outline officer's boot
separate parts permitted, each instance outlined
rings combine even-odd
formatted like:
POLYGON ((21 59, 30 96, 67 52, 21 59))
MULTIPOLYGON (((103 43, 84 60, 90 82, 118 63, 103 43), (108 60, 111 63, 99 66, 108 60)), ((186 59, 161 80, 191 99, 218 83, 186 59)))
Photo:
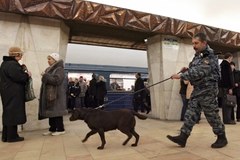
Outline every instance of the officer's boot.
POLYGON ((187 140, 189 136, 186 134, 182 132, 181 131, 180 135, 176 136, 173 136, 167 135, 167 138, 173 142, 176 143, 182 147, 185 147, 187 140))
POLYGON ((210 146, 213 148, 221 148, 227 145, 228 143, 225 133, 221 135, 219 135, 217 136, 217 140, 210 146))

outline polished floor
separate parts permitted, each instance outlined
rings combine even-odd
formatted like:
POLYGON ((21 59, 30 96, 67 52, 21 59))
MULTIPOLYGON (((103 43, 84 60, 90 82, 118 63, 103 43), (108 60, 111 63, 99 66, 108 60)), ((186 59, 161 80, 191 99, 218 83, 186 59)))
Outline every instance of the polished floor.
POLYGON ((133 137, 125 147, 121 145, 126 138, 126 136, 117 130, 108 132, 105 135, 107 143, 104 150, 98 150, 97 148, 100 144, 100 139, 97 134, 89 138, 88 142, 82 143, 81 141, 85 135, 89 130, 86 124, 82 121, 69 122, 67 115, 65 121, 66 134, 58 136, 42 136, 42 133, 47 131, 47 129, 34 131, 24 131, 19 134, 25 137, 25 141, 14 143, 6 143, 0 142, 0 160, 240 160, 240 123, 233 125, 227 125, 226 130, 229 143, 225 148, 219 149, 212 149, 210 146, 216 139, 209 126, 205 118, 203 117, 199 124, 195 125, 194 129, 185 148, 181 148, 169 141, 166 137, 167 134, 175 135, 179 133, 179 129, 182 123, 178 121, 163 121, 151 119, 144 120, 137 120, 136 130, 140 135, 139 145, 136 147, 130 147, 134 140, 133 137))

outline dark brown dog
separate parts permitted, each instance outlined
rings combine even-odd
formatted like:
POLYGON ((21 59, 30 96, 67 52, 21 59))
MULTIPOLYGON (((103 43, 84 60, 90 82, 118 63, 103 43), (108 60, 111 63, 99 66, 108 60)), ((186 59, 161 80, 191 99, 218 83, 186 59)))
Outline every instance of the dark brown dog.
POLYGON ((137 146, 139 140, 139 136, 135 131, 134 126, 135 128, 136 121, 134 116, 136 116, 140 119, 145 120, 147 117, 136 112, 131 110, 126 109, 122 109, 113 111, 106 111, 99 109, 93 109, 81 108, 79 109, 75 109, 72 114, 70 118, 69 117, 70 121, 74 121, 79 119, 85 121, 91 130, 85 137, 82 141, 82 142, 86 142, 88 138, 94 134, 98 133, 100 136, 102 142, 101 146, 98 147, 98 149, 103 149, 105 144, 106 144, 104 133, 106 131, 118 129, 119 130, 123 133, 127 135, 128 137, 123 143, 123 145, 126 145, 133 135, 136 139, 134 144, 131 145, 133 146, 137 146))

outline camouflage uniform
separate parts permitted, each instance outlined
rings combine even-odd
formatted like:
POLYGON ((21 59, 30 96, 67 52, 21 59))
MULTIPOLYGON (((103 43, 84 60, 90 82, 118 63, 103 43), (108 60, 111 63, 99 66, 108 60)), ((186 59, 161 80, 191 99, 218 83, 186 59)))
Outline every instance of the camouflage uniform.
POLYGON ((225 128, 218 113, 219 112, 218 107, 217 97, 218 91, 218 81, 220 78, 220 69, 218 63, 218 58, 214 54, 212 49, 208 45, 205 50, 200 53, 196 53, 192 61, 189 65, 189 70, 181 74, 181 78, 185 80, 189 80, 194 87, 188 106, 185 116, 185 121, 180 131, 184 133, 189 136, 193 127, 199 118, 202 110, 203 110, 208 122, 213 128, 213 132, 217 135, 221 135, 225 133, 225 128))

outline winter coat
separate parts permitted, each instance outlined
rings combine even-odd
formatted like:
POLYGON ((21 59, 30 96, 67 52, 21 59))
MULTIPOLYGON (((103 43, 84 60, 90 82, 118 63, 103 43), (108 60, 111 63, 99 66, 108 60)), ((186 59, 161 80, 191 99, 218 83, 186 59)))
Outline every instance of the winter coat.
POLYGON ((86 82, 79 82, 79 85, 81 89, 81 91, 79 95, 79 97, 85 97, 86 89, 87 91, 87 86, 86 82))
POLYGON ((229 62, 225 60, 224 59, 220 65, 221 69, 221 78, 219 82, 219 87, 223 88, 230 89, 234 88, 234 78, 232 70, 229 62))
POLYGON ((90 96, 96 96, 96 91, 97 93, 96 86, 97 81, 94 77, 91 81, 90 79, 89 85, 88 92, 90 96))
POLYGON ((42 77, 42 83, 40 92, 39 109, 39 118, 40 120, 45 118, 62 116, 66 114, 67 114, 66 99, 66 94, 64 86, 64 71, 63 60, 59 60, 51 66, 47 68, 45 72, 42 77))
POLYGON ((145 88, 143 79, 140 77, 136 79, 134 88, 134 92, 138 92, 134 94, 135 101, 137 99, 143 99, 145 96, 146 92, 144 90, 140 91, 138 91, 144 88, 145 88))
POLYGON ((240 71, 234 69, 233 73, 234 77, 234 83, 239 85, 237 87, 235 86, 233 90, 233 94, 239 97, 240 97, 240 71))
POLYGON ((70 94, 71 98, 75 98, 79 96, 81 90, 81 86, 80 88, 79 83, 76 83, 75 85, 75 83, 69 87, 69 96, 70 94))
POLYGON ((25 85, 28 80, 28 74, 24 72, 20 64, 16 61, 14 57, 3 56, 3 61, 0 68, 0 90, 3 107, 3 112, 2 119, 3 125, 10 126, 21 124, 23 124, 26 122, 25 101, 25 85))
POLYGON ((99 99, 104 99, 105 95, 106 97, 107 91, 106 86, 106 82, 102 81, 100 81, 96 83, 96 98, 99 99))

